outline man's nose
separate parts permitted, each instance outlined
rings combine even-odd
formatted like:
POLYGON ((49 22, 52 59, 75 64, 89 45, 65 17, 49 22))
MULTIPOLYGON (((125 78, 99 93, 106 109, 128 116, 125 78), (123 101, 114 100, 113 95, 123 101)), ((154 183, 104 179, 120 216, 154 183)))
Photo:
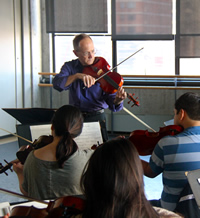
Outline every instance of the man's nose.
POLYGON ((88 57, 91 58, 93 56, 93 52, 88 52, 88 57))

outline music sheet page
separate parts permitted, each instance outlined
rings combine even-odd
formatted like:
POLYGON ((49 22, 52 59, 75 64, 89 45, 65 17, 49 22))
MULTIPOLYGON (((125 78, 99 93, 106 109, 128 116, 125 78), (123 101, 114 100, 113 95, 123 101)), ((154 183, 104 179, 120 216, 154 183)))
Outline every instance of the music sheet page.
POLYGON ((40 136, 45 135, 51 135, 51 124, 47 124, 45 125, 36 125, 30 126, 30 129, 32 140, 33 141, 37 140, 40 136))
POLYGON ((99 122, 88 122, 83 124, 83 130, 81 134, 81 135, 74 139, 77 144, 79 148, 83 149, 87 148, 91 148, 92 146, 92 145, 96 144, 100 143, 99 144, 103 143, 102 135, 101 133, 100 126, 99 122))
MULTIPOLYGON (((77 144, 79 148, 83 149, 90 148, 95 144, 99 144, 103 143, 103 141, 101 133, 100 126, 99 122, 89 122, 83 124, 83 129, 81 134, 73 140, 77 143, 77 144)), ((51 135, 51 124, 46 124, 48 125, 36 125, 30 126, 31 135, 32 137, 32 141, 39 138, 42 135, 51 135)))

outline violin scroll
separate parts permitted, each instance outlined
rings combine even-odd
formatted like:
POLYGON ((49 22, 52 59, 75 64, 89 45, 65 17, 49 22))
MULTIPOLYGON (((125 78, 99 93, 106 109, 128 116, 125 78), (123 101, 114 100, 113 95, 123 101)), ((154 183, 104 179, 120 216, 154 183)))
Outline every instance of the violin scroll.
POLYGON ((130 104, 131 101, 133 104, 131 107, 136 106, 134 105, 139 106, 140 106, 140 104, 138 100, 137 101, 138 97, 135 98, 132 96, 136 95, 134 93, 132 94, 127 93, 127 95, 129 99, 128 105, 129 104, 130 104))
POLYGON ((13 164, 14 163, 8 163, 4 158, 4 160, 6 163, 5 167, 4 165, 3 167, 2 163, 0 163, 0 174, 3 173, 7 176, 8 176, 8 173, 6 172, 9 168, 12 173, 13 171, 11 168, 13 164))

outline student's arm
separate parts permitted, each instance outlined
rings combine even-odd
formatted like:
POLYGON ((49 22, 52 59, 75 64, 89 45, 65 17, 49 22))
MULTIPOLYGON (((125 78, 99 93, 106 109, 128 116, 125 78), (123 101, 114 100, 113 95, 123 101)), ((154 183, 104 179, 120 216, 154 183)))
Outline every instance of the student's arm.
POLYGON ((152 171, 150 167, 149 163, 143 160, 141 160, 143 168, 144 174, 146 176, 150 178, 153 178, 157 176, 157 174, 152 171))
POLYGON ((19 181, 19 185, 20 191, 21 191, 23 195, 28 196, 28 193, 23 189, 22 185, 24 180, 23 171, 23 166, 19 161, 18 163, 14 163, 13 165, 13 169, 16 173, 19 181))

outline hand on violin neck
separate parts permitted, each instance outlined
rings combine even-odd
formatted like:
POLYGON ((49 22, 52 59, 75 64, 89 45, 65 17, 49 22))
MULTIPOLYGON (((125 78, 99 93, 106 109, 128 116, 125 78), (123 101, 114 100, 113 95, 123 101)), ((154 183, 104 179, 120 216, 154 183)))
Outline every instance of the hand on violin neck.
POLYGON ((89 75, 83 74, 82 73, 83 77, 82 75, 82 81, 83 81, 85 86, 89 88, 93 85, 95 84, 95 78, 89 75))
POLYGON ((19 174, 23 174, 23 168, 24 166, 19 162, 15 163, 13 163, 13 169, 17 175, 19 174))
POLYGON ((114 104, 117 105, 121 104, 123 101, 123 100, 127 98, 127 94, 123 88, 121 87, 119 87, 114 100, 114 104))
POLYGON ((14 163, 13 165, 13 169, 17 175, 18 178, 20 191, 21 191, 23 195, 28 196, 28 193, 23 189, 22 185, 24 180, 23 169, 24 166, 19 162, 18 163, 14 163))

